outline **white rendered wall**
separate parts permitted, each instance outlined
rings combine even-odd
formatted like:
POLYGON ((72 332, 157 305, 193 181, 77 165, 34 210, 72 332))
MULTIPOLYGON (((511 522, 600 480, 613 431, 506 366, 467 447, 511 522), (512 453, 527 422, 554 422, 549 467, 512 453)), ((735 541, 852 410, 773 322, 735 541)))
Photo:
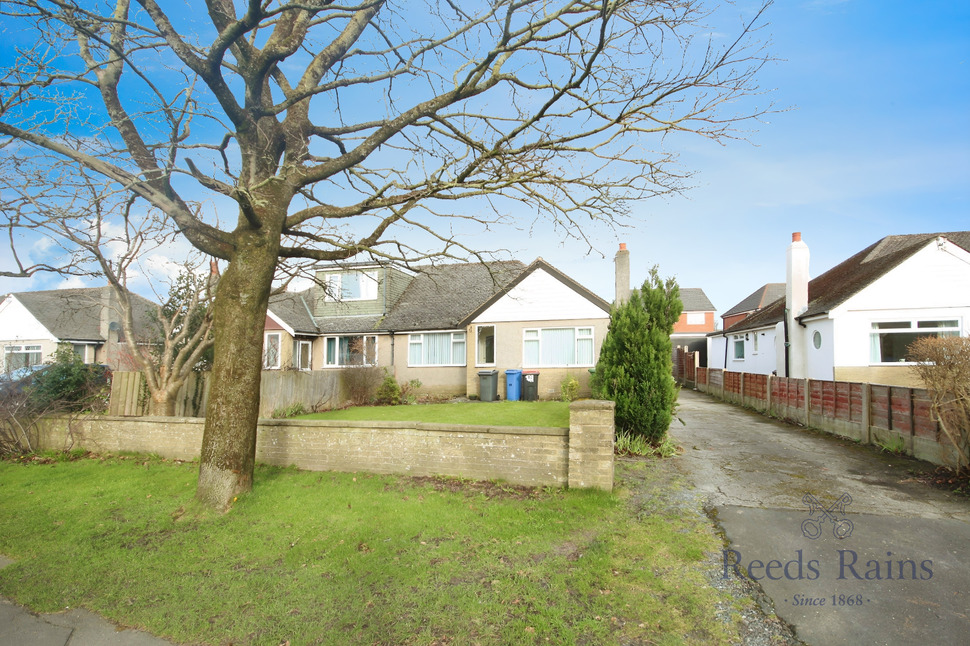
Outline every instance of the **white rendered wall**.
MULTIPOLYGON (((728 345, 726 370, 734 372, 743 372, 755 374, 771 374, 776 368, 775 357, 776 349, 774 329, 765 328, 735 333, 728 332, 726 336, 728 345), (743 340, 745 347, 744 359, 735 359, 735 342, 743 340), (757 349, 755 349, 755 335, 757 335, 757 349)), ((712 357, 709 353, 709 364, 713 367, 720 367, 724 362, 724 347, 722 337, 717 337, 713 340, 722 342, 712 344, 712 348, 716 345, 719 355, 712 357)))
POLYGON ((485 323, 590 319, 609 319, 608 313, 539 267, 505 295, 475 319, 474 323, 485 323))

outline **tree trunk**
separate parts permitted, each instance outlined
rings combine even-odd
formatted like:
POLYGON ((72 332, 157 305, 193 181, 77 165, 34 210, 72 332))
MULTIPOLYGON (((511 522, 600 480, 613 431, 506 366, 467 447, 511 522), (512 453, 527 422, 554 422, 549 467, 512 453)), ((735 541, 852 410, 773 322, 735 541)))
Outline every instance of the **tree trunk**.
POLYGON ((214 358, 201 453, 197 498, 207 506, 221 510, 228 509, 237 495, 251 489, 254 467, 265 318, 277 260, 280 236, 264 229, 238 232, 235 252, 219 282, 214 305, 214 358))
POLYGON ((171 417, 175 415, 176 405, 175 397, 162 398, 161 400, 157 399, 154 396, 149 399, 150 403, 149 411, 149 415, 156 416, 171 417))

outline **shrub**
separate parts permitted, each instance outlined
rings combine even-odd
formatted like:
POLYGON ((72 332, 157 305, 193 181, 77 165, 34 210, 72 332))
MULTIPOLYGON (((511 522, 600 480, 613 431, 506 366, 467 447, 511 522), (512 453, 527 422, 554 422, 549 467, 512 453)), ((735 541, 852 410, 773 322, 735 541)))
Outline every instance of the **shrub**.
POLYGON ((939 423, 939 429, 956 451, 956 464, 952 465, 959 471, 970 468, 970 337, 924 337, 917 340, 909 346, 909 358, 917 362, 915 369, 930 395, 932 412, 939 423))
POLYGON ((376 403, 380 405, 397 405, 401 403, 401 387, 385 367, 383 373, 383 379, 380 385, 377 389, 375 399, 376 403))
POLYGON ((402 404, 414 404, 417 400, 417 390, 421 388, 422 382, 417 379, 413 379, 405 383, 400 383, 400 389, 401 393, 400 398, 402 404))
POLYGON ((565 376, 560 383, 560 399, 564 402, 572 402, 577 398, 580 384, 576 378, 570 375, 565 376))
POLYGON ((374 399, 376 391, 382 380, 382 370, 374 366, 359 366, 347 368, 341 371, 342 382, 348 397, 354 405, 365 405, 371 403, 374 399))
POLYGON ((616 404, 615 422, 618 430, 634 436, 642 436, 653 445, 661 443, 671 422, 676 403, 677 387, 672 376, 672 347, 670 336, 682 310, 678 287, 673 278, 662 280, 659 276, 657 267, 653 267, 648 278, 639 290, 633 290, 628 302, 613 308, 608 330, 592 380, 594 396, 613 400, 616 404))
POLYGON ((55 352, 53 360, 49 366, 38 372, 26 389, 32 406, 38 410, 83 410, 98 406, 104 398, 104 391, 109 388, 107 370, 102 366, 86 365, 70 345, 60 345, 55 352))

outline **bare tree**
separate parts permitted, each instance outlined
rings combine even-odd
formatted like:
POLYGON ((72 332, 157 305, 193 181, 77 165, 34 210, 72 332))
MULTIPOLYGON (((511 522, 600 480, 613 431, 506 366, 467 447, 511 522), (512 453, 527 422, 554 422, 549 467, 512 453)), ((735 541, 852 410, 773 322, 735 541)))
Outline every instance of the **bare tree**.
MULTIPOLYGON (((125 362, 143 375, 149 395, 149 413, 161 416, 174 416, 178 392, 213 345, 211 304, 214 299, 217 279, 213 272, 199 273, 200 263, 184 259, 178 275, 151 282, 158 304, 147 301, 133 294, 127 283, 133 274, 144 274, 145 268, 135 266, 150 253, 164 251, 178 236, 171 223, 164 215, 129 192, 114 187, 102 177, 85 172, 83 165, 60 162, 49 155, 34 155, 22 171, 13 176, 0 177, 0 191, 18 205, 16 221, 5 221, 12 232, 25 230, 45 235, 52 246, 46 251, 56 267, 71 267, 73 272, 105 278, 115 297, 110 305, 119 316, 124 339, 125 362), (160 292, 154 287, 168 281, 168 293, 160 292)), ((105 306, 99 302, 91 304, 77 303, 78 307, 105 306)))
POLYGON ((767 58, 752 34, 764 9, 720 47, 710 39, 702 0, 498 0, 488 3, 367 1, 337 4, 321 0, 207 1, 204 26, 155 0, 117 0, 103 13, 71 0, 7 0, 0 8, 8 29, 32 30, 37 37, 1 75, 0 135, 77 161, 156 206, 202 252, 228 261, 214 306, 215 356, 197 494, 204 503, 222 509, 251 485, 255 452, 262 331, 271 285, 281 264, 343 260, 359 254, 402 261, 443 257, 483 257, 459 234, 504 222, 509 204, 528 205, 562 234, 584 239, 588 225, 623 223, 630 201, 682 189, 663 137, 684 131, 719 140, 735 135, 738 121, 758 114, 724 114, 736 99, 757 90, 754 77, 767 58), (237 210, 231 222, 221 224, 215 213, 228 203, 237 210), (188 205, 191 200, 217 205, 201 214, 188 205))

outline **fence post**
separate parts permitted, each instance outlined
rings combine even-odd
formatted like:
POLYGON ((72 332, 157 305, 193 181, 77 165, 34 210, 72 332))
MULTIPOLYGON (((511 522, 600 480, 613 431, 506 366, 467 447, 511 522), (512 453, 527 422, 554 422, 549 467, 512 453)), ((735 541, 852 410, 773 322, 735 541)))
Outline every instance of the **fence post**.
POLYGON ((811 427, 811 381, 808 377, 803 379, 805 391, 804 397, 805 413, 805 427, 811 427))
POLYGON ((769 374, 766 379, 766 411, 769 415, 773 414, 772 411, 772 391, 773 375, 769 374))

